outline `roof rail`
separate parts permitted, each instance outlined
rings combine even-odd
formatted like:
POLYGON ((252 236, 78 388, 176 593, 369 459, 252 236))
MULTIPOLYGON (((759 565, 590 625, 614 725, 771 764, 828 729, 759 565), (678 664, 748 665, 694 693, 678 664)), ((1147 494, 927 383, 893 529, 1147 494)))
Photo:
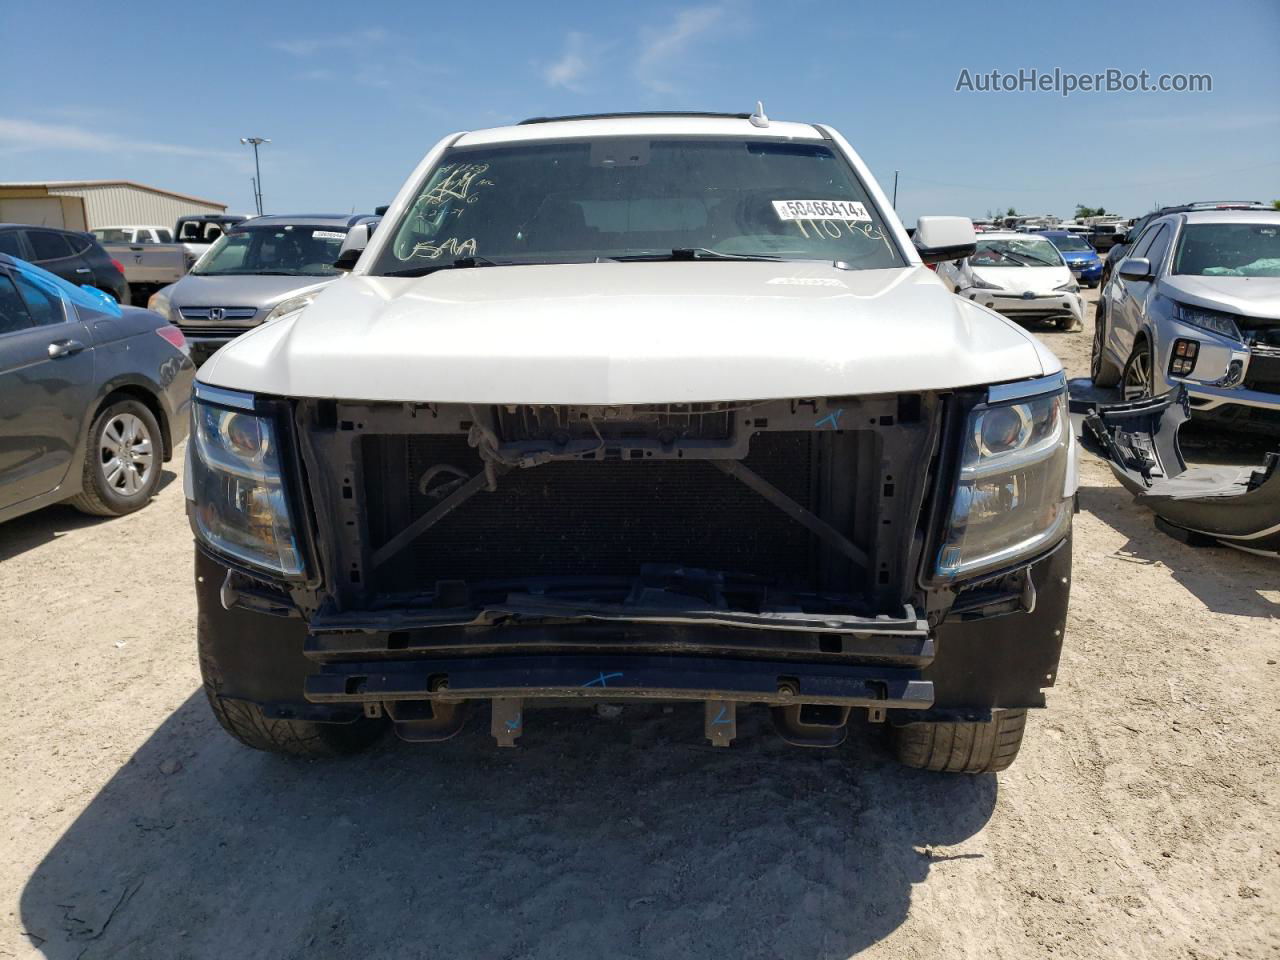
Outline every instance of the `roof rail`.
POLYGON ((1228 200, 1221 200, 1219 201, 1193 201, 1184 205, 1190 208, 1238 207, 1245 207, 1266 206, 1259 201, 1228 200))
POLYGON ((729 113, 694 111, 641 111, 637 112, 626 112, 534 117, 520 121, 519 125, 585 120, 632 118, 668 118, 672 117, 750 119, 752 115, 748 113, 729 113))

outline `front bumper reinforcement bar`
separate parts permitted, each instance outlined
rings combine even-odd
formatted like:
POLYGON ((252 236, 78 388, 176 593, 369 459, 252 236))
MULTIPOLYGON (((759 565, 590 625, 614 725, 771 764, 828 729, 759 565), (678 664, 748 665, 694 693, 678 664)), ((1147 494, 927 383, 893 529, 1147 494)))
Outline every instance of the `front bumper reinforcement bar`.
POLYGON ((727 700, 773 704, 809 703, 868 708, 925 710, 934 704, 933 683, 919 678, 916 670, 889 667, 774 661, 757 661, 661 656, 603 656, 558 655, 325 663, 306 680, 305 697, 313 703, 351 703, 508 698, 583 698, 619 700, 727 700))

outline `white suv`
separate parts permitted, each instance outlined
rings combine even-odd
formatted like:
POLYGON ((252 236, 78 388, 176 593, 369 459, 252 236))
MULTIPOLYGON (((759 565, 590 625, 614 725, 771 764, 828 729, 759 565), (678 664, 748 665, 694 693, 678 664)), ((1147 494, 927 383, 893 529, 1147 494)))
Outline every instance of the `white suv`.
POLYGON ((890 726, 899 758, 919 768, 972 772, 1004 769, 1019 749, 1027 708, 1040 707, 1056 676, 1067 605, 1075 471, 1062 365, 1034 337, 994 312, 953 296, 925 264, 972 253, 973 226, 960 218, 920 218, 913 245, 859 156, 828 126, 772 121, 756 115, 632 115, 542 120, 445 137, 412 174, 377 229, 352 227, 338 263, 351 269, 307 306, 241 336, 199 370, 186 491, 195 537, 201 664, 212 709, 230 734, 259 749, 326 755, 364 747, 390 724, 406 740, 444 740, 479 712, 500 745, 514 745, 531 708, 577 700, 690 703, 712 744, 732 742, 739 709, 768 707, 783 738, 814 747, 841 743, 853 709, 890 726))

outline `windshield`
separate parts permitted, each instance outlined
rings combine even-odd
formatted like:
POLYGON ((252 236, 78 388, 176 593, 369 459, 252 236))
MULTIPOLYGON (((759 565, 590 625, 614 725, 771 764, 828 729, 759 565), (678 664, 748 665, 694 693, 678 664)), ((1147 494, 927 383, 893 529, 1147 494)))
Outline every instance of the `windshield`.
POLYGON ((969 260, 972 267, 1040 267, 1065 265, 1058 251, 1046 238, 1031 235, 1012 238, 996 239, 979 237, 976 250, 969 260))
POLYGON ((894 267, 904 263, 850 165, 828 145, 741 139, 605 139, 452 150, 435 168, 372 270, 379 275, 411 274, 469 257, 500 263, 577 262, 696 250, 700 255, 838 261, 854 268, 894 267))
POLYGON ((189 272, 198 275, 250 275, 331 276, 338 272, 333 266, 346 235, 347 228, 326 227, 285 226, 242 229, 221 237, 189 272))
POLYGON ((1054 237, 1051 242, 1062 252, 1094 252, 1092 246, 1082 239, 1073 235, 1072 236, 1054 237))
POLYGON ((1250 277, 1250 276, 1280 277, 1280 223, 1215 223, 1211 224, 1190 224, 1184 227, 1175 252, 1172 273, 1186 275, 1250 277))

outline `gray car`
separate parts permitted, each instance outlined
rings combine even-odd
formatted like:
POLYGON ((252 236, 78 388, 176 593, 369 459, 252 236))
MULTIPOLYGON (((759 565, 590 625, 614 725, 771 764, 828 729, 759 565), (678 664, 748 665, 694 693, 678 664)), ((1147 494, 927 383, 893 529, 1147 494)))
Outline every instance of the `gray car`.
POLYGON ((1092 355, 1092 377, 1099 387, 1121 386, 1126 401, 1162 395, 1185 383, 1192 407, 1205 410, 1223 408, 1237 415, 1280 412, 1280 210, 1191 210, 1158 217, 1147 224, 1104 288, 1099 304, 1092 355))
POLYGON ((88 514, 116 516, 144 507, 159 486, 162 461, 168 461, 188 432, 193 369, 181 332, 147 310, 120 306, 100 291, 76 286, 23 260, 0 254, 0 522, 64 500, 88 514))
POLYGON ((182 329, 191 346, 192 358, 198 363, 247 330, 306 305, 325 286, 341 274, 333 265, 349 229, 356 224, 375 224, 378 218, 366 215, 279 215, 254 218, 231 227, 200 259, 185 277, 155 294, 148 305, 182 329))

